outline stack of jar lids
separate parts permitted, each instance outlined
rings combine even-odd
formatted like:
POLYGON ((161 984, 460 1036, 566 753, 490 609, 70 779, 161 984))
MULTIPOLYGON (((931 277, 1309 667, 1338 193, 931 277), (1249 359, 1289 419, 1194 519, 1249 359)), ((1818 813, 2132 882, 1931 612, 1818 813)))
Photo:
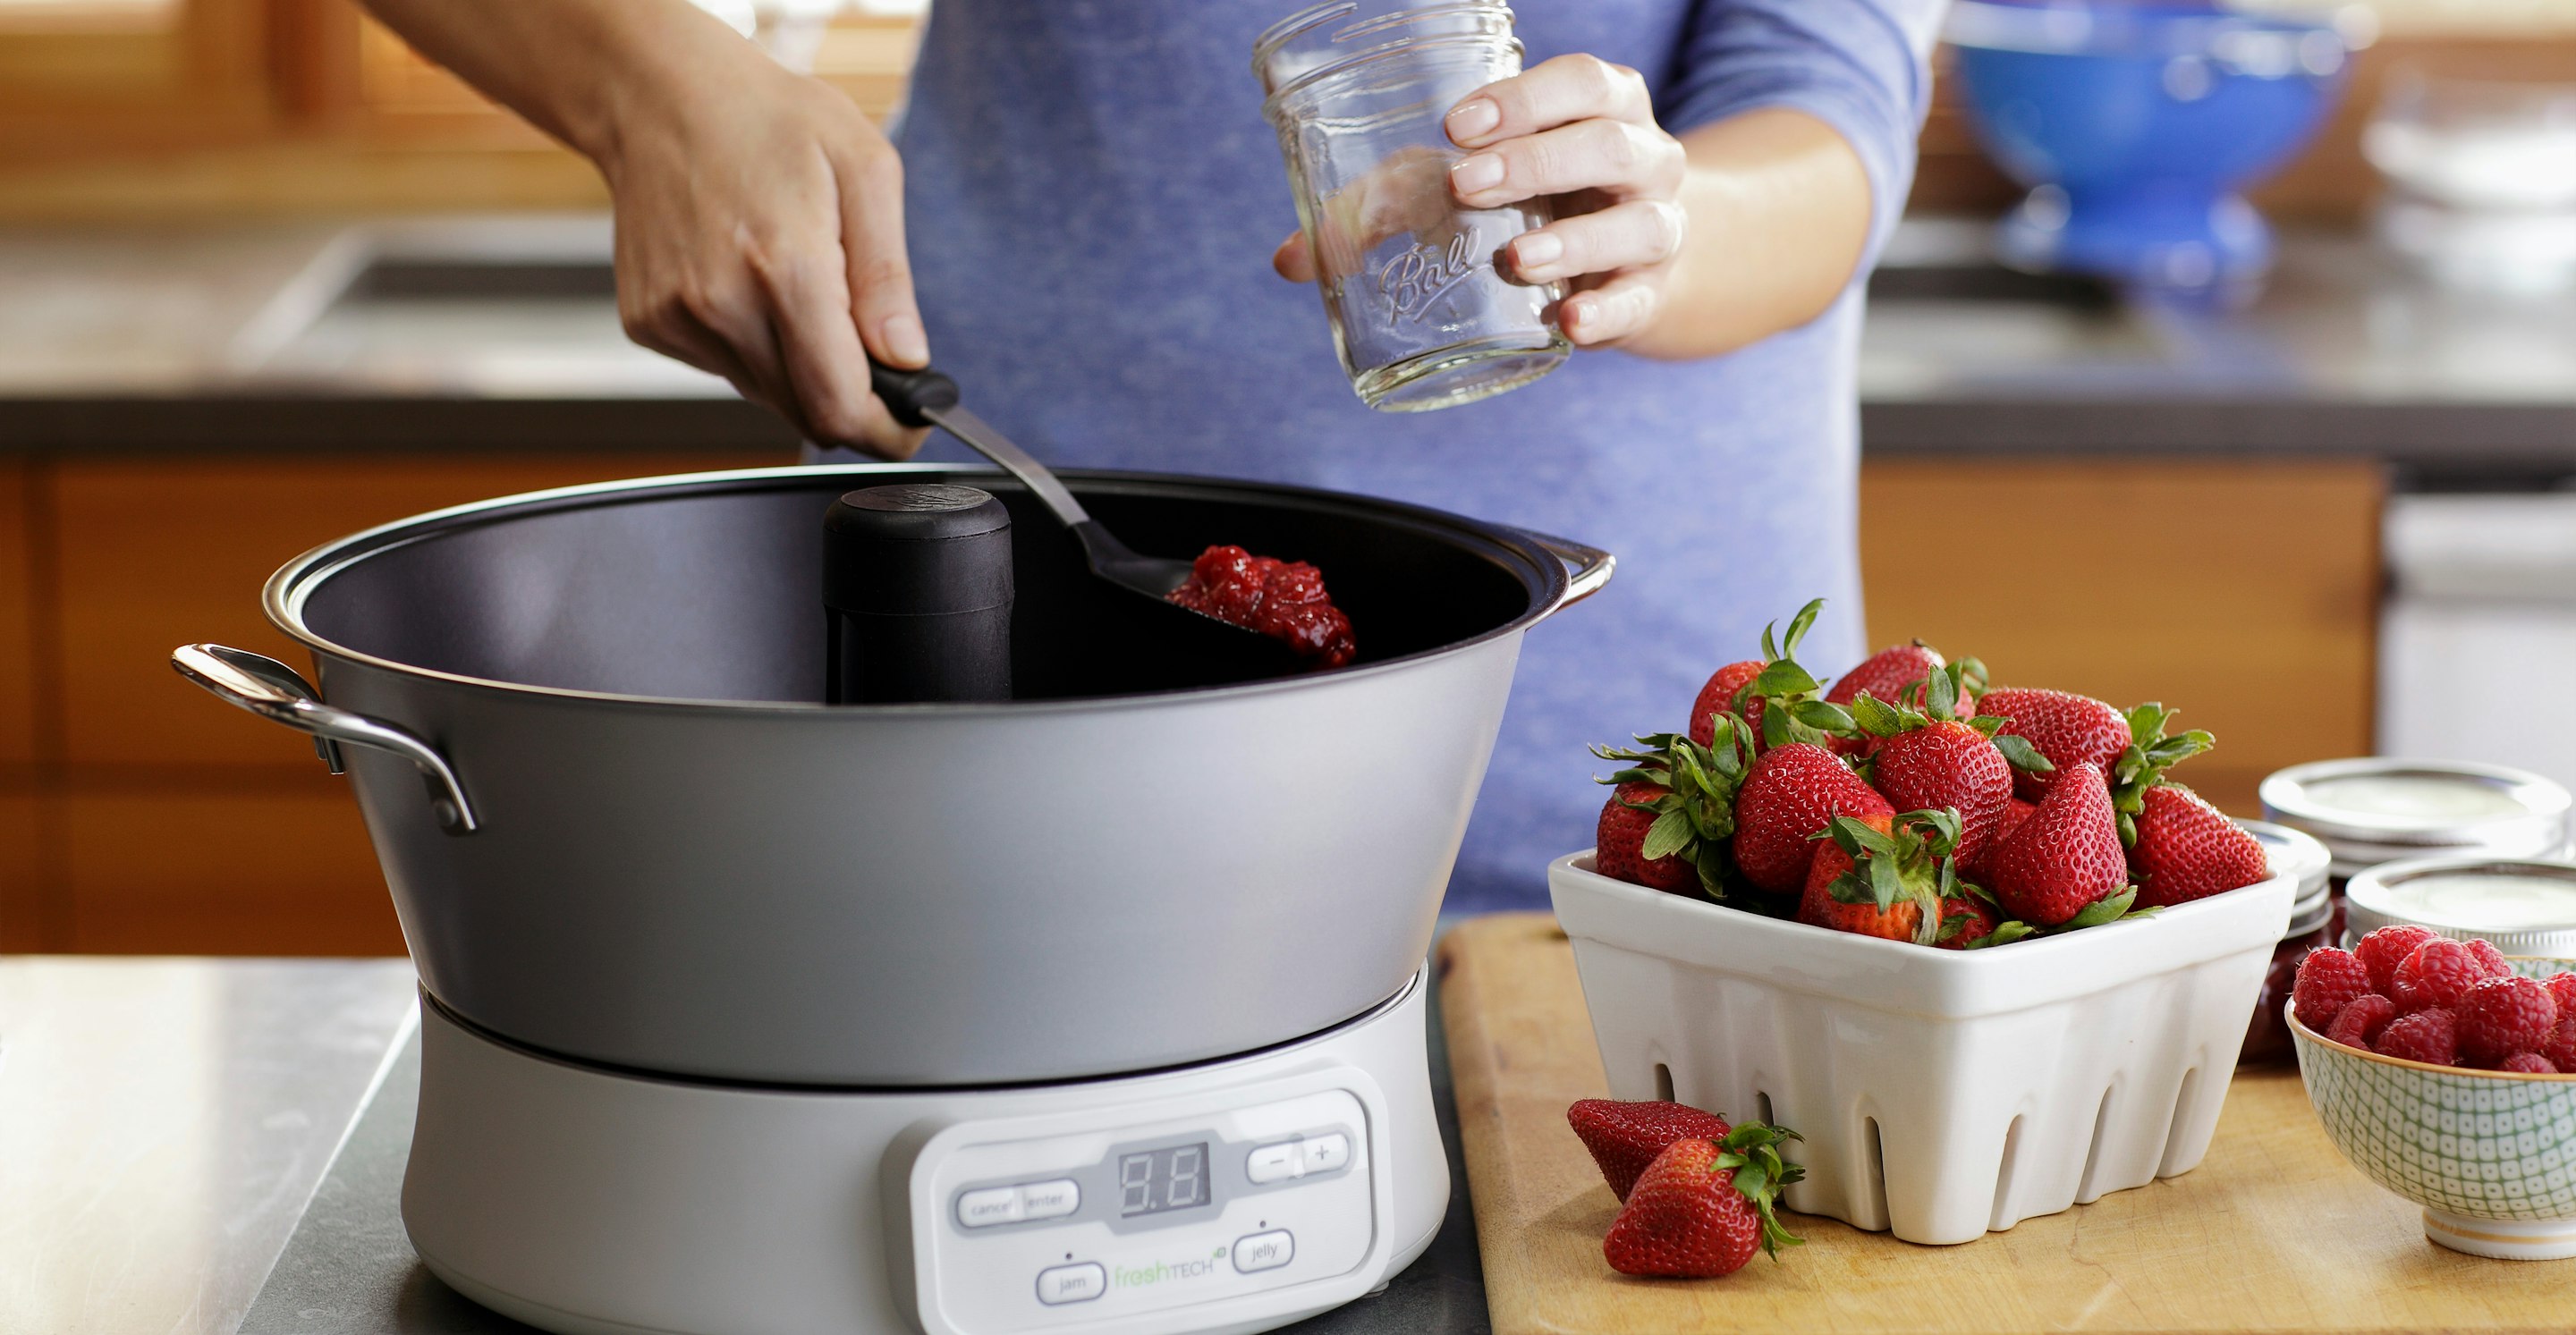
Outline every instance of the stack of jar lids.
POLYGON ((2569 790, 2549 779, 2526 771, 2481 764, 2374 757, 2309 763, 2274 772, 2261 783, 2259 793, 2266 819, 2316 836, 2330 852, 2333 876, 2346 879, 2386 861, 2441 855, 2481 856, 2491 858, 2548 858, 2561 854, 2568 840, 2569 790))
POLYGON ((2297 887, 2284 941, 2308 936, 2327 925, 2333 910, 2329 873, 2330 855, 2324 843, 2302 831, 2272 822, 2239 819, 2235 822, 2262 844, 2274 876, 2291 875, 2297 887))
POLYGON ((2500 859, 2471 856, 2409 859, 2383 864, 2353 877, 2347 888, 2346 945, 2380 926, 2414 923, 2452 937, 2487 939, 2506 955, 2576 957, 2576 862, 2541 859, 2500 859))

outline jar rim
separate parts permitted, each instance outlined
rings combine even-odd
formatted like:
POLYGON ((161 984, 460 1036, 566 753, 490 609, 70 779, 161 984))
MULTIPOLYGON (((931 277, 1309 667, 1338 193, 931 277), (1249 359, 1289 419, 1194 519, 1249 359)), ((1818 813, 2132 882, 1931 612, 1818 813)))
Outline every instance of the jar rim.
POLYGON ((1443 0, 1439 3, 1391 7, 1360 17, 1365 0, 1328 0, 1285 17, 1263 32, 1253 46, 1252 69, 1266 92, 1265 113, 1287 97, 1322 80, 1395 53, 1436 46, 1501 39, 1517 51, 1521 47, 1513 33, 1513 15, 1506 0, 1443 0), (1293 45, 1303 54, 1311 44, 1316 62, 1298 65, 1280 59, 1293 45), (1428 33, 1408 31, 1445 20, 1464 25, 1454 30, 1428 33), (1300 42, 1344 19, 1355 19, 1316 42, 1300 42), (1388 38, 1336 53, 1343 44, 1391 33, 1388 38))

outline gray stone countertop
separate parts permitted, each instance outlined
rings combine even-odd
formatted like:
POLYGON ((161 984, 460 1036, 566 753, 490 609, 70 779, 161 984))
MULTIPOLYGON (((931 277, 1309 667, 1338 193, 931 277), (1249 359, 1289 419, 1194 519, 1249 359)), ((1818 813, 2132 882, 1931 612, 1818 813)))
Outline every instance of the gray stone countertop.
MULTIPOLYGON (((397 1211, 419 1081, 415 981, 409 960, 131 959, 27 956, 0 960, 0 1331, 74 1335, 493 1335, 532 1329, 473 1305, 427 1273, 411 1250, 397 1211)), ((1450 1213, 1430 1250, 1382 1292, 1294 1328, 1309 1335, 1479 1335, 1489 1327, 1436 1009, 1431 1020, 1433 1086, 1454 1180, 1450 1213)))
MULTIPOLYGON (((793 444, 785 429, 708 376, 626 342, 608 285, 610 230, 604 215, 529 215, 148 229, 0 229, 0 448, 101 449, 452 447, 793 444)), ((1984 264, 1982 223, 1926 218, 1902 226, 1877 277, 1858 362, 1866 448, 1877 453, 2364 453, 2427 473, 2501 472, 2547 481, 2576 471, 2576 295, 2504 296, 2443 289, 2357 235, 2287 232, 2274 278, 2256 301, 2237 309, 2130 300, 2081 282, 2023 279, 1984 264)))

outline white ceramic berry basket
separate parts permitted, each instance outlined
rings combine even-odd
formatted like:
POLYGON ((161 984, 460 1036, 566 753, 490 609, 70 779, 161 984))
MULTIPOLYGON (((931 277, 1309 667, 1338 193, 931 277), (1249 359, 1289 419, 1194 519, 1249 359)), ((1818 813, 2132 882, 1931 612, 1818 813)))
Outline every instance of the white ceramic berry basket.
POLYGON ((2297 884, 2288 874, 2143 918, 1975 952, 1938 950, 1772 919, 1600 876, 1588 850, 1550 865, 1552 905, 1571 942, 1612 1096, 1624 1099, 1670 1098, 1733 1117, 1757 1116, 1801 1132, 1790 1152, 1808 1172, 1786 1195, 1787 1206, 1920 1243, 1953 1244, 2194 1168, 2204 1158, 2269 962, 2288 922, 2297 884))
MULTIPOLYGON (((2424 1231, 2431 1241, 2456 1251, 2501 1259, 2550 1260, 2576 1257, 2576 1075, 2529 1074, 2450 1068, 2365 1052, 2328 1041, 2289 1017, 2304 1085, 2329 1137, 2347 1159, 2380 1185, 2421 1207, 2424 1231)), ((2576 958, 2514 957, 2509 962, 2523 976, 2540 977, 2576 968, 2576 958)))

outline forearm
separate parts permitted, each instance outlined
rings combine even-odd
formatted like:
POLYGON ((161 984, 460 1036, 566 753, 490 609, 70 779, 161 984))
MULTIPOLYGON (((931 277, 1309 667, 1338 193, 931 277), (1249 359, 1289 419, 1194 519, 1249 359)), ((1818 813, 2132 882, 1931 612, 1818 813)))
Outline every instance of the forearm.
POLYGON ((717 19, 685 0, 361 0, 367 9, 426 56, 573 148, 603 164, 614 155, 625 109, 636 98, 649 96, 679 106, 709 66, 725 66, 760 53, 717 19))
POLYGON ((1661 307, 1651 325, 1619 345, 1639 355, 1676 360, 1718 355, 1806 323, 1823 313, 1847 286, 1866 248, 1872 217, 1872 189, 1859 157, 1836 130, 1799 111, 1767 107, 1717 121, 1679 136, 1689 166, 1677 199, 1688 220, 1661 307))

